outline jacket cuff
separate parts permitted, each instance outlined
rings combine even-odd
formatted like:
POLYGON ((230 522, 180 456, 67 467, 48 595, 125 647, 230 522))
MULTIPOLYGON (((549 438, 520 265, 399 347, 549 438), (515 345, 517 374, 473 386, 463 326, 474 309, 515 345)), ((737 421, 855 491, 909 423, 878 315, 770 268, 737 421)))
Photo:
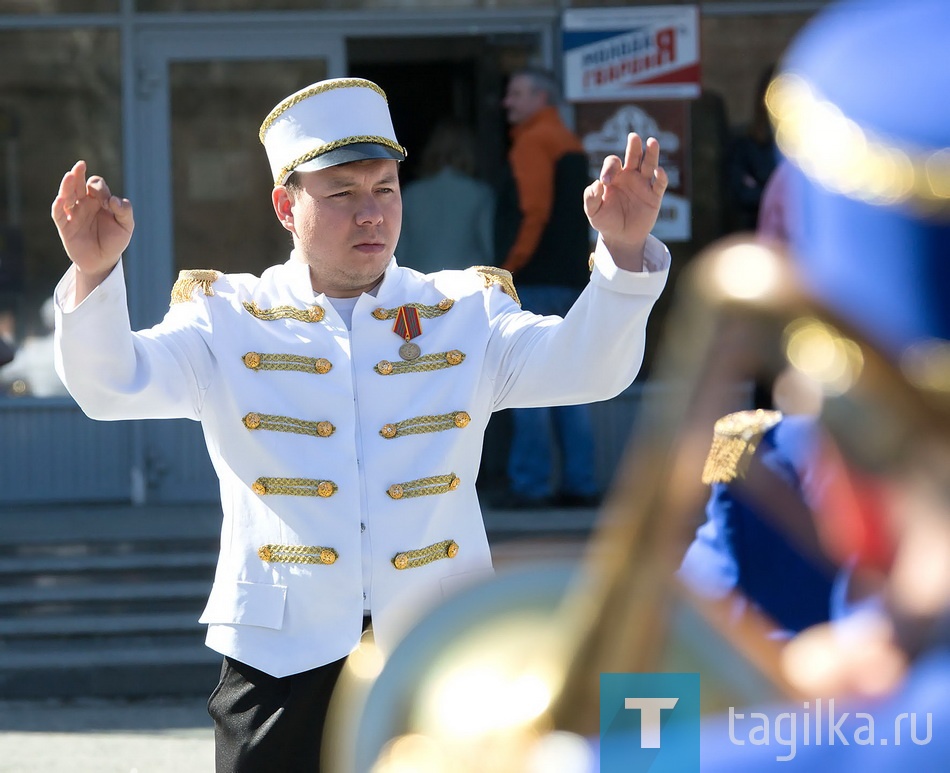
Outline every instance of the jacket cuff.
POLYGON ((103 294, 110 295, 114 292, 119 291, 125 294, 125 285, 123 265, 121 258, 108 276, 82 301, 78 304, 74 304, 76 276, 75 266, 71 266, 57 284, 53 294, 55 307, 58 314, 68 314, 82 307, 89 298, 103 294))
POLYGON ((668 247, 652 235, 648 236, 644 250, 644 269, 639 272, 628 271, 617 267, 599 234, 592 256, 592 283, 620 292, 632 294, 659 294, 665 285, 668 277, 671 258, 668 247))

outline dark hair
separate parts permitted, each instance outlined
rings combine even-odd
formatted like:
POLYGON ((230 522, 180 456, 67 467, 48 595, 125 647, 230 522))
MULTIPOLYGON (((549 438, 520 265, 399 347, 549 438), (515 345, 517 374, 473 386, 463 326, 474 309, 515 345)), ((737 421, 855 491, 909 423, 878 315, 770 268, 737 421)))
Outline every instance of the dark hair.
POLYGON ((293 192, 298 192, 302 190, 302 186, 299 173, 294 169, 283 184, 285 187, 293 192))
POLYGON ((453 119, 446 119, 437 124, 429 138, 422 152, 420 162, 420 176, 429 176, 435 174, 444 168, 450 167, 470 176, 474 175, 476 166, 475 153, 475 134, 468 125, 453 119))

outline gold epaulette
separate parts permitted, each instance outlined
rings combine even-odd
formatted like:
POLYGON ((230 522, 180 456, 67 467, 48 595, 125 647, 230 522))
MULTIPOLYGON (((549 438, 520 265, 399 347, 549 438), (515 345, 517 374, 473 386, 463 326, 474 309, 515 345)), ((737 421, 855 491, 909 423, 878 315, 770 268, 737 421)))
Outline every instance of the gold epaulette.
POLYGON ((200 286, 206 296, 214 295, 212 284, 223 275, 220 271, 212 270, 193 269, 180 271, 179 275, 172 289, 171 296, 171 304, 186 302, 191 300, 194 289, 200 286))
POLYGON ((495 267, 489 266, 473 266, 472 268, 482 277, 485 283, 485 287, 489 287, 493 284, 499 285, 502 290, 520 306, 521 302, 516 291, 512 275, 509 271, 495 267))
POLYGON ((782 419, 781 411, 757 409, 741 411, 729 414, 721 418, 715 423, 713 441, 705 462, 702 474, 702 482, 707 485, 718 482, 727 483, 738 477, 743 477, 762 437, 782 419))

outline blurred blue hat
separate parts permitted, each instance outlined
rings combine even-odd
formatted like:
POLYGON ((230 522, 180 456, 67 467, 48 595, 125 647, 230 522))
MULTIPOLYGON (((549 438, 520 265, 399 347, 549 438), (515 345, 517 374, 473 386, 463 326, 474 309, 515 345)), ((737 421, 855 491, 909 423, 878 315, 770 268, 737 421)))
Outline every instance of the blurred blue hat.
POLYGON ((950 339, 950 0, 854 0, 833 4, 813 18, 791 45, 766 96, 780 148, 794 168, 788 189, 792 251, 806 287, 821 302, 857 328, 888 355, 898 361, 908 350, 950 339))

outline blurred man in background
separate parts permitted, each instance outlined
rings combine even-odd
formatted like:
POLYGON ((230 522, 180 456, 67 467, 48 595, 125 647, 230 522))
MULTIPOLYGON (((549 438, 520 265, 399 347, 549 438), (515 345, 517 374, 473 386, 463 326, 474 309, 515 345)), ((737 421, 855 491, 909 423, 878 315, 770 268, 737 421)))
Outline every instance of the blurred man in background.
MULTIPOLYGON (((580 140, 562 121, 558 111, 558 86, 552 72, 528 67, 511 75, 503 103, 511 128, 511 145, 508 156, 508 175, 500 188, 495 219, 496 255, 501 267, 513 273, 524 309, 543 315, 565 315, 588 280, 587 256, 590 249, 590 231, 577 195, 589 183, 588 162, 580 140)), ((512 410, 513 435, 508 464, 509 497, 501 504, 508 507, 569 506, 594 506, 599 496, 595 477, 593 425, 588 405, 548 407, 512 410), (560 462, 560 481, 556 484, 553 473, 560 462)))

